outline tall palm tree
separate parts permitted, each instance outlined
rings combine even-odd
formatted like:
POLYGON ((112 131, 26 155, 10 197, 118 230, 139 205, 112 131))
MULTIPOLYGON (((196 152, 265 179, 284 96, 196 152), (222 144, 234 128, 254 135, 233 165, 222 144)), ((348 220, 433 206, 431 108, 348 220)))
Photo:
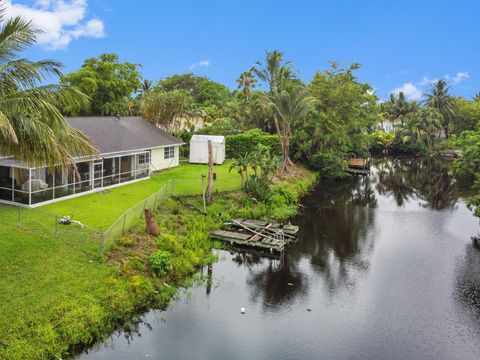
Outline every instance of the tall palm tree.
MULTIPOLYGON (((292 63, 283 59, 283 53, 277 50, 266 52, 266 56, 265 63, 257 62, 251 71, 262 81, 269 86, 268 98, 271 104, 276 108, 275 101, 279 99, 279 94, 282 90, 283 85, 293 78, 293 67, 292 63)), ((288 165, 293 165, 288 152, 288 144, 285 143, 285 124, 283 124, 283 131, 279 121, 278 108, 273 114, 274 122, 276 131, 279 136, 281 146, 284 157, 283 158, 284 165, 282 167, 282 171, 286 170, 288 165)))
POLYGON ((254 76, 251 71, 246 71, 242 73, 236 81, 238 84, 238 89, 242 89, 243 93, 247 98, 250 93, 251 89, 255 87, 255 83, 257 82, 254 76))
POLYGON ((33 166, 43 164, 53 167, 55 165, 71 165, 73 161, 73 156, 91 155, 98 153, 85 135, 69 126, 59 109, 71 104, 84 105, 87 99, 85 95, 73 88, 61 85, 41 85, 52 77, 60 77, 60 64, 51 60, 32 61, 19 57, 18 53, 34 44, 39 33, 30 22, 18 17, 9 19, 5 19, 5 8, 0 6, 0 155, 14 156, 18 160, 33 166))
POLYGON ((450 137, 449 136, 449 130, 452 123, 456 115, 456 111, 455 100, 449 93, 451 87, 443 80, 438 80, 437 82, 431 85, 430 93, 425 94, 427 106, 431 107, 435 109, 441 114, 442 118, 441 124, 446 138, 450 137))
POLYGON ((280 132, 283 156, 284 161, 281 169, 281 173, 287 171, 287 166, 292 163, 289 156, 290 148, 291 128, 293 123, 300 121, 305 119, 313 108, 314 100, 313 98, 309 96, 304 86, 288 80, 286 83, 282 85, 282 89, 275 93, 272 99, 272 103, 280 119, 282 124, 280 132))
POLYGON ((418 106, 416 102, 410 101, 407 100, 404 93, 400 91, 398 95, 391 93, 388 101, 382 104, 382 109, 388 119, 392 121, 393 125, 395 125, 395 122, 400 122, 401 126, 404 126, 405 123, 410 114, 411 114, 417 110, 418 106))
POLYGON ((480 102, 480 92, 478 92, 474 95, 473 100, 479 102, 480 102))

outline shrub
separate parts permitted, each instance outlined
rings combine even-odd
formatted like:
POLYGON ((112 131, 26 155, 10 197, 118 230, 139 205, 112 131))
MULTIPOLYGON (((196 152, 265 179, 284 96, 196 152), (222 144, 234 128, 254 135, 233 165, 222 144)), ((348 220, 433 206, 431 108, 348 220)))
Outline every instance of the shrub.
POLYGON ((285 200, 283 201, 287 204, 294 204, 298 202, 298 197, 299 199, 298 193, 287 184, 285 183, 280 183, 282 184, 277 184, 273 190, 274 194, 279 196, 285 200))
POLYGON ((271 191, 269 187, 271 182, 267 177, 261 176, 251 176, 248 181, 248 186, 249 192, 251 196, 260 201, 268 201, 271 197, 271 191))
POLYGON ((172 263, 171 257, 170 253, 167 252, 162 250, 158 250, 151 255, 150 260, 150 265, 153 272, 158 276, 162 276, 166 275, 169 270, 171 269, 172 263))
POLYGON ((231 158, 246 154, 255 152, 258 144, 261 144, 269 148, 272 155, 281 156, 281 149, 278 136, 264 133, 259 129, 253 129, 240 134, 230 135, 226 136, 226 156, 231 158))

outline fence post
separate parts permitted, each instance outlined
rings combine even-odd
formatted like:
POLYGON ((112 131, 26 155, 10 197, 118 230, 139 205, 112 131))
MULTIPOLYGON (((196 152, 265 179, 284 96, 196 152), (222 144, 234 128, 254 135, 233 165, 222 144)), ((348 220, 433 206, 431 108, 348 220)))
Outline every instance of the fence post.
POLYGON ((125 232, 125 227, 126 217, 126 213, 124 213, 123 217, 123 221, 122 234, 125 232))
POLYGON ((155 196, 154 204, 153 208, 156 209, 157 207, 156 206, 158 195, 159 192, 157 192, 155 196))
POLYGON ((18 210, 18 225, 21 225, 22 219, 22 208, 20 205, 18 208, 19 212, 18 210))
POLYGON ((172 179, 171 191, 172 195, 174 195, 174 191, 175 179, 172 179))
POLYGON ((101 256, 103 255, 104 251, 104 243, 105 233, 103 232, 101 233, 100 244, 100 252, 101 256))
POLYGON ((143 210, 141 214, 140 219, 141 219, 143 218, 146 206, 147 199, 145 199, 143 207, 143 210))
POLYGON ((55 238, 59 237, 58 236, 58 215, 55 215, 55 238))
POLYGON ((201 175, 202 179, 202 193, 203 205, 203 209, 206 214, 206 205, 205 188, 204 184, 205 182, 205 175, 203 174, 201 175))

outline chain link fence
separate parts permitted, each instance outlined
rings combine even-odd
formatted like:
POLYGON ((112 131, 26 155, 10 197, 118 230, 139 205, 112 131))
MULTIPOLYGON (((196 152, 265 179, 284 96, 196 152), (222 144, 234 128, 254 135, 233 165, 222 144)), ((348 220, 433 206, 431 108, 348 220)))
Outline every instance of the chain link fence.
MULTIPOLYGON (((205 210, 205 195, 207 184, 206 176, 198 180, 176 179, 168 180, 157 192, 142 200, 122 214, 107 230, 103 231, 90 227, 76 220, 37 208, 31 208, 7 206, 0 206, 0 224, 11 226, 21 227, 49 238, 74 239, 90 239, 98 245, 101 254, 111 246, 116 239, 134 226, 143 216, 146 208, 155 209, 170 196, 184 197, 201 196, 202 209, 205 210)), ((237 190, 241 188, 241 180, 239 176, 228 176, 219 181, 214 181, 212 191, 216 192, 237 190)))
POLYGON ((67 241, 90 239, 101 248, 103 232, 83 224, 76 220, 60 216, 60 215, 36 208, 29 208, 18 206, 0 206, 0 224, 4 227, 20 228, 24 231, 34 233, 47 239, 59 239, 67 241))

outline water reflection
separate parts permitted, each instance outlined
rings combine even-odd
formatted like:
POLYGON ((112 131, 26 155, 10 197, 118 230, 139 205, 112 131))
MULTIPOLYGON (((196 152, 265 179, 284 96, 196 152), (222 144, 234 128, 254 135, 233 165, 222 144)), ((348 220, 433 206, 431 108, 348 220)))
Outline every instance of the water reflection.
POLYGON ((376 235, 375 224, 379 197, 386 199, 393 199, 398 207, 417 202, 420 207, 436 210, 445 210, 453 207, 458 199, 458 193, 455 180, 451 173, 451 164, 433 158, 425 159, 395 159, 386 158, 375 160, 371 177, 353 177, 340 183, 320 182, 314 192, 303 201, 304 211, 291 221, 301 226, 300 241, 287 252, 284 266, 280 271, 276 271, 271 267, 250 269, 248 278, 252 299, 261 302, 264 309, 274 310, 309 292, 310 284, 306 273, 313 271, 323 279, 332 297, 339 290, 354 290, 357 282, 370 269, 370 258, 374 248, 376 235), (302 259, 307 259, 310 265, 310 269, 301 269, 302 259))
POLYGON ((377 171, 374 177, 376 183, 376 190, 379 194, 393 197, 399 207, 404 206, 407 201, 418 199, 422 201, 421 205, 436 210, 442 210, 450 208, 454 206, 459 197, 457 183, 453 175, 451 163, 434 158, 416 159, 396 159, 384 158, 386 159, 376 159, 375 164, 377 171))

